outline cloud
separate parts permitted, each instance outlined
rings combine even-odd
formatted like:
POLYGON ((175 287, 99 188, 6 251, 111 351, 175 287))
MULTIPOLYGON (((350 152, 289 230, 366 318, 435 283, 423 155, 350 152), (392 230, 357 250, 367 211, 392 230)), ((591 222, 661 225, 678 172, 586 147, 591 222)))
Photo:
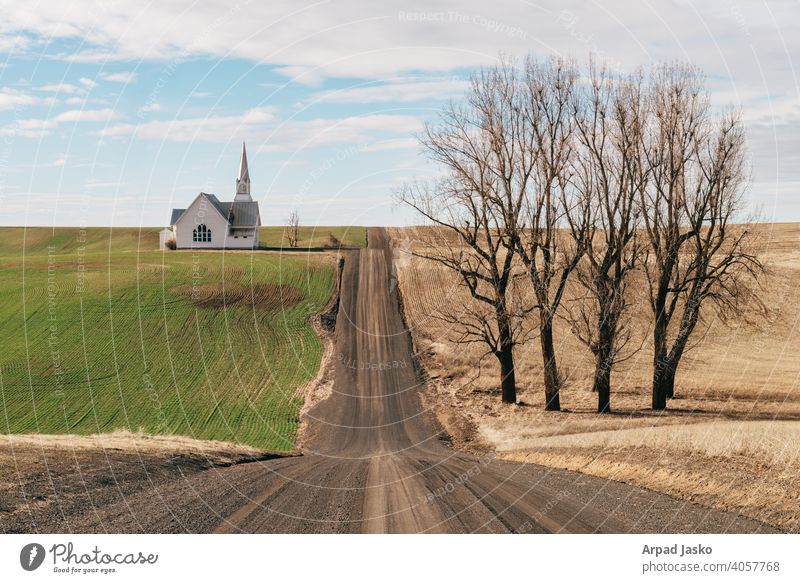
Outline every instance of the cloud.
POLYGON ((323 118, 304 121, 292 121, 282 124, 271 131, 258 150, 264 152, 295 151, 326 146, 340 145, 361 150, 387 139, 387 135, 407 135, 422 128, 423 122, 419 117, 410 115, 378 114, 360 116, 353 116, 336 119, 323 118))
MULTIPOLYGON (((790 0, 771 0, 769 11, 755 3, 736 3, 714 0, 705 3, 665 2, 655 6, 623 0, 605 0, 601 3, 499 0, 488 5, 482 0, 466 0, 433 6, 420 0, 390 0, 378 3, 349 0, 325 2, 282 0, 260 3, 199 3, 189 0, 148 4, 145 10, 137 0, 120 0, 104 5, 103 11, 81 10, 56 2, 25 4, 10 0, 0 0, 3 17, 0 27, 0 38, 80 39, 79 51, 48 56, 89 63, 181 60, 198 56, 214 59, 245 59, 274 66, 275 70, 300 83, 312 83, 329 78, 367 79, 376 80, 411 75, 448 73, 494 63, 501 52, 519 56, 533 50, 539 55, 560 54, 584 58, 590 51, 625 69, 662 59, 687 58, 726 82, 730 91, 745 86, 773 95, 783 92, 797 94, 793 64, 800 52, 800 20, 796 18, 796 4, 790 0)), ((382 100, 395 89, 390 82, 384 88, 347 91, 339 98, 382 100)), ((124 83, 135 80, 134 72, 109 72, 100 77, 124 83)), ((419 86, 423 96, 430 95, 429 87, 419 86)), ((64 46, 53 41, 47 46, 64 46)))
POLYGON ((469 80, 450 77, 444 78, 420 79, 416 78, 404 79, 397 79, 382 83, 363 85, 336 90, 325 91, 314 94, 306 103, 310 101, 326 104, 336 103, 341 104, 391 102, 411 102, 435 99, 444 100, 462 95, 469 86, 469 80))
POLYGON ((102 11, 73 9, 57 2, 22 4, 13 0, 0 0, 4 18, 2 29, 7 36, 82 39, 80 52, 60 56, 83 62, 127 61, 177 58, 191 56, 231 57, 272 64, 289 76, 381 78, 416 71, 447 71, 494 62, 498 51, 585 54, 592 50, 624 63, 642 63, 654 57, 681 54, 705 63, 727 61, 732 69, 741 66, 735 55, 747 53, 753 47, 782 54, 784 42, 792 53, 798 48, 796 6, 792 1, 772 0, 768 11, 756 3, 738 3, 733 7, 723 0, 698 3, 631 4, 624 0, 606 0, 601 3, 501 0, 489 4, 476 0, 432 4, 417 0, 390 0, 378 3, 349 0, 321 2, 282 0, 260 3, 198 3, 191 0, 147 4, 146 14, 137 0, 119 0, 104 6, 102 11), (785 34, 775 35, 777 21, 785 34))
POLYGON ((31 105, 38 103, 40 100, 35 96, 10 88, 0 88, 0 111, 5 110, 13 109, 17 107, 31 105))
POLYGON ((371 152, 395 150, 417 150, 421 147, 419 141, 415 138, 401 138, 397 139, 393 139, 378 141, 365 145, 361 150, 365 152, 371 152))
MULTIPOLYGON (((60 55, 73 61, 103 63, 107 61, 168 60, 191 56, 241 58, 277 66, 284 75, 307 83, 325 77, 383 78, 416 71, 440 72, 494 62, 499 50, 518 53, 549 44, 556 51, 563 43, 552 42, 566 36, 557 19, 560 4, 543 0, 543 7, 514 0, 499 0, 488 6, 484 1, 468 0, 438 8, 422 1, 394 0, 370 4, 359 0, 344 0, 336 2, 281 0, 259 3, 199 3, 189 0, 148 4, 145 18, 137 0, 120 0, 104 5, 103 11, 75 10, 58 3, 22 4, 9 0, 0 0, 5 19, 4 29, 14 33, 34 34, 47 38, 72 38, 84 41, 79 52, 60 55)), ((612 13, 625 7, 622 0, 608 9, 612 13)), ((670 38, 667 30, 661 37, 670 38)))
POLYGON ((21 127, 17 124, 9 126, 0 126, 0 136, 7 137, 18 137, 32 139, 41 138, 47 136, 50 132, 46 129, 26 129, 21 127))
POLYGON ((100 78, 107 81, 119 83, 128 84, 135 82, 137 78, 137 74, 134 72, 127 71, 129 72, 103 73, 101 73, 100 78))
MULTIPOLYGON (((31 43, 31 39, 23 35, 8 35, 0 34, 0 52, 7 53, 12 53, 22 51, 28 48, 31 43)), ((0 68, 2 68, 1 64, 0 68)))
MULTIPOLYGON (((323 118, 282 122, 276 119, 272 107, 250 109, 242 115, 213 116, 170 120, 154 120, 137 124, 125 123, 103 128, 98 133, 102 138, 133 135, 141 139, 164 140, 174 142, 229 142, 233 137, 246 136, 250 142, 263 144, 257 149, 263 152, 290 151, 332 145, 345 145, 372 144, 376 151, 388 136, 406 135, 422 127, 422 120, 416 116, 406 115, 377 114, 339 118, 323 118)), ((402 146, 397 144, 387 145, 385 149, 402 146)))
POLYGON ((148 103, 140 107, 138 110, 139 113, 145 113, 157 111, 161 110, 160 104, 156 102, 148 103))
POLYGON ((57 115, 53 119, 56 123, 69 122, 105 122, 118 119, 122 116, 109 107, 104 109, 90 110, 85 109, 79 110, 71 110, 63 112, 57 115))
POLYGON ((67 110, 47 119, 20 119, 7 126, 0 127, 0 136, 13 136, 27 138, 40 138, 47 135, 61 124, 66 123, 107 122, 121 118, 119 114, 110 108, 91 110, 86 109, 76 110, 67 110))
POLYGON ((39 91, 47 92, 71 94, 79 93, 83 93, 86 91, 84 89, 75 85, 67 83, 57 83, 53 84, 48 84, 35 88, 39 91))
POLYGON ((96 87, 97 83, 89 78, 83 77, 79 79, 80 84, 90 89, 96 87))
POLYGON ((155 120, 137 124, 120 124, 102 129, 97 133, 102 137, 109 137, 135 135, 139 138, 183 142, 199 141, 224 142, 229 140, 232 135, 244 135, 251 134, 259 129, 266 123, 274 119, 274 111, 271 107, 252 108, 241 115, 217 116, 210 116, 202 118, 192 118, 169 120, 155 120))

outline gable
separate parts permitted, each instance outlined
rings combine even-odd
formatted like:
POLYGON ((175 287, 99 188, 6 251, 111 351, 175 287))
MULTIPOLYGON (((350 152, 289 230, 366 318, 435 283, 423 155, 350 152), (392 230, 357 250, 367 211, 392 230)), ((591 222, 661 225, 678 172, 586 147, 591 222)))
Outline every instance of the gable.
POLYGON ((210 219, 215 223, 222 221, 228 225, 228 219, 221 209, 219 200, 213 195, 209 195, 201 192, 183 213, 176 220, 176 224, 181 223, 187 220, 192 224, 198 224, 210 219))

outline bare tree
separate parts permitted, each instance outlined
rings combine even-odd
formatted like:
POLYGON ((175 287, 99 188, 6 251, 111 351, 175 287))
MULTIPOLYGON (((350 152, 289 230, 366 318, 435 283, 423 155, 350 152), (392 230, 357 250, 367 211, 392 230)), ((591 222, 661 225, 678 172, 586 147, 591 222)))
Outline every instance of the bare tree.
POLYGON ((621 81, 611 80, 604 68, 596 69, 592 63, 589 83, 575 110, 576 130, 579 145, 575 166, 575 183, 584 198, 589 200, 591 226, 587 240, 585 259, 576 270, 577 279, 586 294, 569 310, 569 320, 577 337, 589 347, 595 358, 594 389, 598 395, 598 413, 610 412, 611 373, 615 365, 623 359, 624 350, 632 338, 627 317, 627 286, 631 271, 636 267, 640 252, 637 230, 639 223, 638 203, 643 173, 640 168, 641 96, 641 78, 637 76, 621 81))
POLYGON ((299 242, 300 218, 297 209, 293 209, 287 217, 285 232, 290 247, 295 248, 297 247, 299 242))
POLYGON ((653 337, 654 346, 652 404, 653 409, 666 409, 668 398, 673 396, 676 371, 692 334, 701 318, 701 309, 707 303, 724 319, 740 316, 744 305, 756 297, 753 285, 763 269, 762 263, 751 249, 752 233, 749 228, 731 223, 743 210, 742 193, 746 183, 746 146, 744 132, 738 115, 727 114, 715 123, 711 118, 709 101, 703 89, 703 80, 699 70, 689 65, 667 64, 654 68, 647 94, 648 131, 643 135, 648 175, 647 188, 640 193, 647 244, 643 263, 648 285, 649 301, 654 316, 653 337))
POLYGON ((518 246, 517 252, 526 268, 536 300, 536 308, 539 318, 539 335, 543 365, 546 410, 560 410, 560 381, 553 335, 554 321, 565 293, 568 281, 585 251, 591 227, 589 198, 578 193, 571 185, 575 148, 575 113, 579 73, 574 63, 561 59, 554 59, 541 63, 529 57, 525 64, 525 114, 534 164, 519 222, 509 222, 508 227, 519 229, 515 236, 518 246))
POLYGON ((514 66, 502 63, 474 77, 465 105, 451 103, 441 114, 438 123, 427 126, 419 141, 432 159, 444 168, 446 177, 430 185, 409 186, 398 194, 398 199, 416 210, 438 228, 439 236, 435 242, 414 253, 457 273, 460 284, 467 289, 473 301, 454 312, 446 310, 442 315, 457 331, 455 342, 483 344, 499 363, 502 401, 516 403, 516 380, 513 349, 523 334, 522 324, 530 310, 521 305, 520 297, 514 294, 515 260, 517 247, 516 229, 506 227, 517 221, 533 165, 533 157, 525 127, 519 80, 514 66))

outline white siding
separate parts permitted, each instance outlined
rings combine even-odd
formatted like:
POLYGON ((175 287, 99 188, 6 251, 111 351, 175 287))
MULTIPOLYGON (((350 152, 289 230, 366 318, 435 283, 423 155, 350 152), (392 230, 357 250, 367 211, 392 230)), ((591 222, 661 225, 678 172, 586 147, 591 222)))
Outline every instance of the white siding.
POLYGON ((227 220, 223 217, 212 203, 202 196, 198 196, 195 200, 185 211, 178 220, 175 227, 177 248, 221 248, 225 246, 225 240, 227 236, 228 226, 227 220), (211 232, 211 242, 206 242, 193 241, 193 231, 203 223, 211 232))

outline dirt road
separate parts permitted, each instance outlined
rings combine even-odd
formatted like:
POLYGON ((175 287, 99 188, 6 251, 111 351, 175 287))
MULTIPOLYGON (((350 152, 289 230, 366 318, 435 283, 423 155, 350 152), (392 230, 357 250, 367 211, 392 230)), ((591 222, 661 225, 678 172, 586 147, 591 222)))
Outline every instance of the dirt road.
POLYGON ((403 325, 391 278, 391 255, 384 230, 370 229, 368 248, 348 255, 343 273, 341 303, 336 326, 335 382, 332 396, 309 411, 311 417, 301 456, 206 470, 156 485, 119 502, 92 509, 68 521, 70 530, 96 532, 624 532, 751 532, 768 529, 759 523, 615 482, 571 472, 466 455, 446 447, 439 427, 421 406, 409 339, 403 325))

